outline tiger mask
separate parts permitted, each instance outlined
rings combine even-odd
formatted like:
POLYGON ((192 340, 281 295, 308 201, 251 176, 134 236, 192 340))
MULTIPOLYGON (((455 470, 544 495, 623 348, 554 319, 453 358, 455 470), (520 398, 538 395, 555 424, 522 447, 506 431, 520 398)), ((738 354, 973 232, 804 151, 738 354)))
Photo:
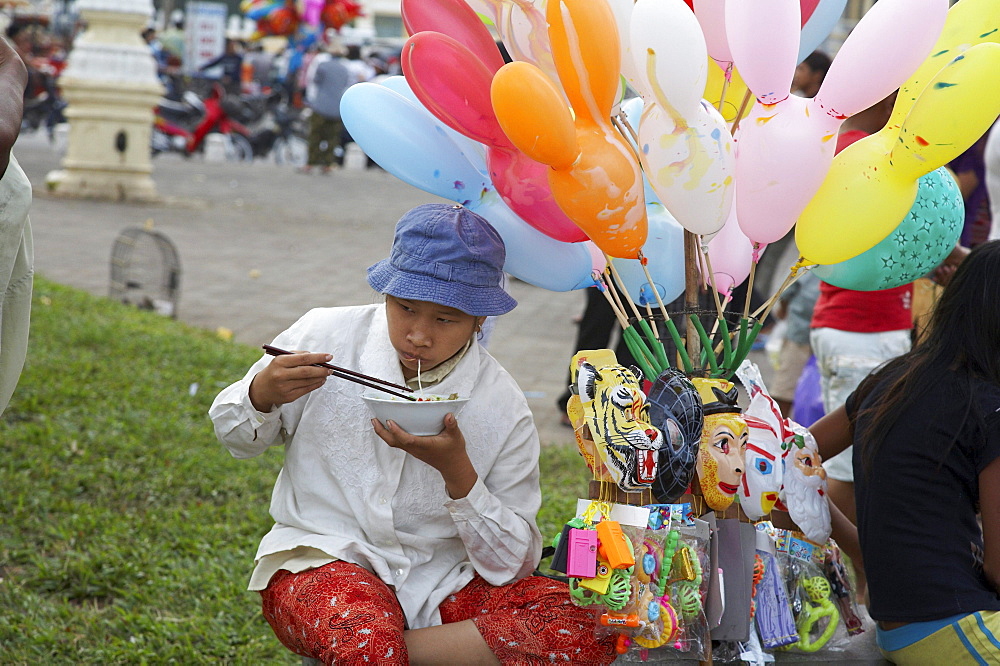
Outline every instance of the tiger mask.
POLYGON ((637 368, 628 369, 620 365, 606 365, 599 369, 588 363, 581 363, 577 375, 576 390, 583 408, 585 419, 605 468, 619 488, 628 492, 640 491, 649 487, 657 477, 658 465, 658 452, 663 440, 661 431, 651 424, 645 395, 640 388, 641 373, 637 368))

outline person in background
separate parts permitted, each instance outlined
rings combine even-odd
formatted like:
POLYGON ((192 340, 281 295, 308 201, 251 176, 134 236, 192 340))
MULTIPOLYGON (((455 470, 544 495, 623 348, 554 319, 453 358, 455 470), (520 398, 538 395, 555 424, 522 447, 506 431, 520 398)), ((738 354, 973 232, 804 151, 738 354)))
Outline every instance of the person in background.
POLYGON ((163 49, 168 55, 173 66, 180 67, 183 62, 185 47, 184 20, 184 12, 181 10, 175 10, 171 15, 170 20, 170 24, 160 35, 160 42, 163 49))
POLYGON ((343 126, 340 114, 340 104, 343 94, 352 83, 351 74, 344 57, 346 51, 342 45, 334 41, 327 45, 325 53, 317 54, 310 63, 307 78, 305 102, 312 112, 309 117, 308 150, 307 164, 299 168, 300 173, 309 174, 315 166, 319 166, 324 174, 331 172, 336 158, 336 150, 339 144, 343 126))
POLYGON ((812 355, 812 349, 810 343, 810 326, 816 301, 819 295, 820 280, 811 272, 807 272, 781 294, 777 308, 776 316, 785 322, 784 335, 778 355, 778 360, 774 380, 769 389, 783 416, 802 422, 795 418, 793 410, 796 387, 804 367, 812 355))
POLYGON ((221 67, 220 81, 227 91, 238 92, 240 86, 243 57, 241 50, 241 44, 237 39, 226 38, 225 49, 223 53, 199 67, 199 71, 203 72, 217 66, 221 67))
POLYGON ((877 623, 877 644, 888 659, 897 664, 1000 664, 1000 386, 1000 240, 977 245, 958 268, 935 307, 927 334, 913 348, 867 376, 845 401, 811 427, 823 458, 851 449, 857 526, 869 597, 868 612, 877 623))
POLYGON ((960 241, 961 245, 971 248, 987 239, 992 231, 990 201, 987 188, 985 154, 989 130, 970 147, 948 165, 954 174, 965 203, 965 220, 960 241))
MULTIPOLYGON (((863 379, 876 368, 910 350, 913 323, 912 300, 912 284, 901 285, 892 289, 872 291, 859 291, 843 289, 821 281, 820 294, 815 306, 811 326, 810 340, 820 372, 824 412, 828 414, 840 407, 863 379)), ((849 449, 831 459, 824 456, 830 498, 852 522, 856 522, 852 453, 849 449)), ((854 142, 878 131, 885 125, 891 113, 896 92, 885 99, 849 118, 844 122, 838 140, 838 152, 854 142)))
POLYGON ((987 196, 990 202, 991 216, 991 228, 988 240, 1000 239, 1000 121, 994 123, 988 135, 984 152, 985 176, 987 190, 987 196))
POLYGON ((27 354, 31 299, 33 284, 33 253, 31 227, 28 215, 32 197, 32 186, 11 152, 19 135, 23 110, 24 94, 28 79, 26 67, 16 51, 5 39, 0 38, 0 415, 4 411, 19 380, 27 354))
POLYGON ((824 52, 817 50, 808 55, 795 69, 791 88, 792 92, 806 98, 813 98, 818 92, 832 63, 832 59, 824 52))

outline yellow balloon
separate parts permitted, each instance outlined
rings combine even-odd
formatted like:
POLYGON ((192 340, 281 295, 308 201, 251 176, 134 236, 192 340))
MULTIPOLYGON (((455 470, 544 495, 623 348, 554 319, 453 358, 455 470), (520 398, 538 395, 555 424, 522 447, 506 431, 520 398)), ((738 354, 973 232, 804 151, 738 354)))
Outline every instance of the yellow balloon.
POLYGON ((524 62, 513 62, 504 66, 495 74, 491 86, 491 101, 502 130, 519 149, 534 160, 558 169, 566 169, 574 163, 579 155, 580 149, 572 116, 559 89, 544 72, 534 65, 524 62))
POLYGON ((727 86, 725 73, 713 59, 709 58, 708 75, 703 98, 719 111, 727 123, 732 123, 736 118, 740 108, 746 103, 742 116, 747 116, 755 100, 736 68, 732 67, 728 84, 727 86))
POLYGON ((927 58, 900 88, 888 125, 900 126, 926 85, 941 69, 966 50, 978 44, 1000 42, 1000 3, 996 0, 960 0, 949 9, 944 27, 938 40, 927 58))
POLYGON ((965 51, 938 72, 919 95, 901 126, 889 124, 879 132, 856 142, 837 155, 823 183, 800 217, 796 226, 796 244, 808 263, 829 264, 843 262, 866 251, 889 235, 904 218, 914 204, 918 186, 917 179, 951 161, 975 143, 1000 115, 1000 86, 995 85, 996 74, 1000 69, 1000 43, 982 43, 965 51))

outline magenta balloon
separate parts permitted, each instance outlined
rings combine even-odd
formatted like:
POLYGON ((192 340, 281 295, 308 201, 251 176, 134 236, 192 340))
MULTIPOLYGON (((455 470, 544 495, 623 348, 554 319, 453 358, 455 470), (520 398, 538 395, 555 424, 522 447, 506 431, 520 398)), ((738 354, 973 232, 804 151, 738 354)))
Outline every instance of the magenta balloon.
POLYGON ((493 73, 503 66, 504 60, 493 38, 474 10, 463 0, 401 0, 401 14, 404 25, 409 35, 415 35, 420 32, 429 31, 445 34, 453 38, 473 52, 478 60, 493 73))
POLYGON ((801 14, 801 25, 803 28, 813 14, 820 1, 821 0, 800 0, 801 14))
POLYGON ((414 94, 428 111, 452 129, 486 146, 487 165, 492 183, 503 200, 520 217, 539 231, 557 240, 565 242, 587 241, 587 235, 556 205, 548 180, 549 167, 534 160, 516 149, 503 132, 496 118, 490 98, 490 91, 493 75, 466 47, 450 37, 436 32, 422 32, 411 37, 403 47, 401 62, 405 75, 414 94))
POLYGON ((566 242, 578 242, 588 240, 588 236, 557 205, 551 191, 548 178, 550 167, 534 160, 517 150, 487 146, 486 159, 491 180, 504 202, 516 213, 533 227, 555 239, 566 242))
POLYGON ((435 32, 421 32, 410 37, 404 45, 401 55, 401 66, 413 92, 425 107, 441 120, 459 132, 481 143, 513 149, 513 145, 501 129, 493 110, 490 94, 493 73, 465 46, 449 36, 435 32))

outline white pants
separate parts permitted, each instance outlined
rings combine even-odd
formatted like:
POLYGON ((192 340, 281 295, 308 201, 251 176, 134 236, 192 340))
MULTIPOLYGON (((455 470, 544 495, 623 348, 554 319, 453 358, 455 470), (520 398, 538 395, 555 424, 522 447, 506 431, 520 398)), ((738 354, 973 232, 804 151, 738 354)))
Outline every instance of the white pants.
MULTIPOLYGON (((821 375, 821 386, 824 410, 827 414, 841 406, 867 375, 885 362, 908 351, 911 345, 910 329, 870 333, 849 332, 830 328, 819 328, 811 330, 810 341, 821 375)), ((852 447, 848 447, 845 451, 823 463, 829 477, 840 481, 853 482, 852 447)))

